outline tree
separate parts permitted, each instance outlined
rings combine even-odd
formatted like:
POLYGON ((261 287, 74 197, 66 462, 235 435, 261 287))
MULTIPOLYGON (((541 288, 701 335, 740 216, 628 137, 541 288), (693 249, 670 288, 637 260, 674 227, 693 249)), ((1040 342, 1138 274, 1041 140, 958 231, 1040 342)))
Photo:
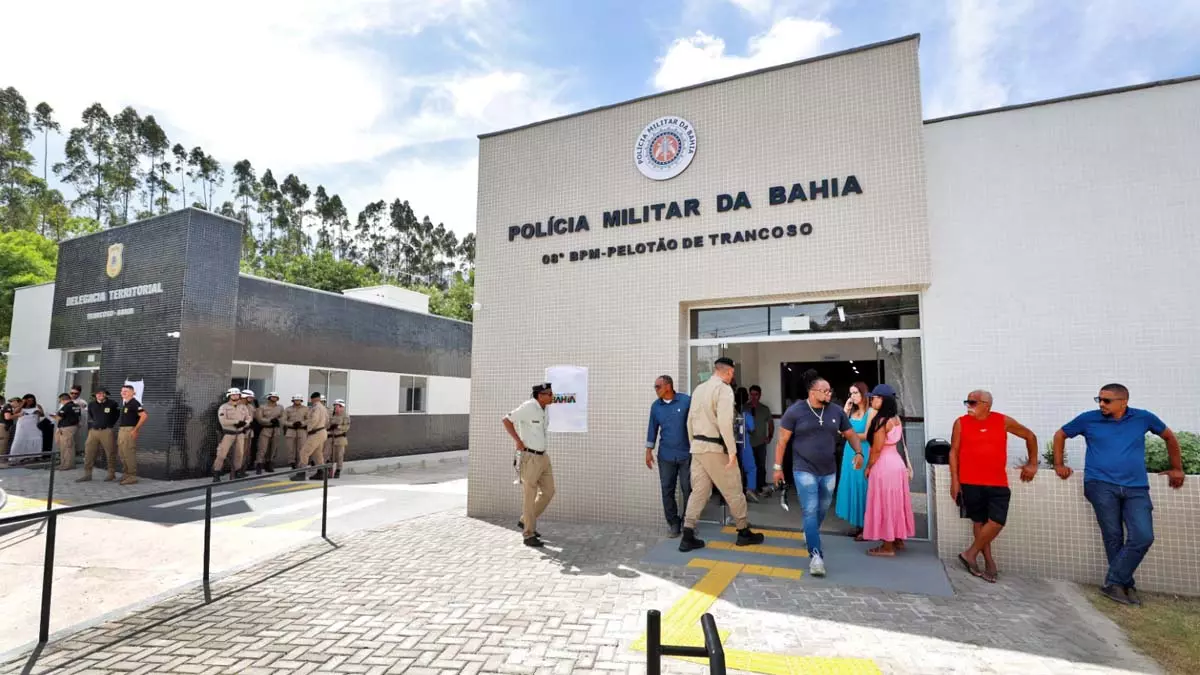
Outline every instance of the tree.
POLYGON ((78 194, 76 203, 94 210, 96 221, 103 222, 110 203, 112 189, 105 181, 113 155, 113 121, 100 103, 94 103, 82 113, 83 126, 71 129, 65 148, 66 161, 55 165, 54 170, 64 182, 73 186, 78 194))
POLYGON ((473 321, 474 285, 474 270, 470 269, 466 274, 465 279, 463 273, 454 273, 448 289, 444 290, 436 288, 429 289, 430 301, 430 312, 438 315, 465 321, 473 321))
MULTIPOLYGON (((48 138, 51 131, 57 132, 61 131, 61 126, 53 117, 53 108, 45 102, 41 102, 35 108, 33 119, 33 125, 36 130, 42 133, 43 137, 43 184, 48 185, 49 162, 48 151, 48 138)), ((41 209, 41 233, 46 235, 46 215, 45 210, 41 209)), ((61 192, 58 196, 61 202, 61 192)))
POLYGON ((142 165, 140 160, 145 153, 145 145, 142 133, 143 121, 135 109, 127 106, 113 118, 113 160, 110 164, 109 181, 117 201, 114 212, 110 217, 110 224, 125 224, 129 222, 129 210, 133 195, 137 192, 141 184, 142 165))
POLYGON ((189 168, 189 155, 183 144, 177 143, 172 148, 172 153, 174 160, 174 171, 179 174, 180 185, 179 192, 181 195, 181 203, 180 208, 186 208, 187 204, 187 192, 185 179, 190 180, 193 175, 189 168))
POLYGON ((279 224, 285 230, 284 250, 293 255, 303 254, 309 248, 309 238, 303 228, 303 218, 308 213, 306 205, 311 196, 311 192, 306 184, 302 183, 294 174, 289 174, 280 186, 280 190, 284 198, 280 203, 279 224))
POLYGON ((149 214, 164 213, 169 206, 169 194, 174 192, 174 186, 165 178, 172 168, 166 156, 171 146, 166 133, 157 122, 153 115, 148 115, 140 121, 139 132, 143 150, 149 161, 149 170, 146 180, 148 196, 146 203, 149 214), (156 201, 156 194, 160 195, 156 201))
POLYGON ((33 176, 34 157, 26 148, 26 143, 34 137, 30 124, 30 116, 25 100, 15 88, 10 87, 0 91, 0 225, 6 230, 33 228, 36 221, 33 217, 33 197, 44 183, 33 176))
POLYGON ((262 176, 258 201, 260 217, 260 226, 263 231, 261 238, 266 240, 265 250, 274 251, 275 223, 273 216, 282 200, 278 184, 271 170, 267 169, 262 176))
POLYGON ((310 256, 306 255, 292 256, 277 254, 264 257, 260 268, 251 270, 256 274, 268 278, 336 293, 347 289, 375 285, 379 283, 379 277, 369 268, 346 261, 337 261, 329 251, 320 251, 310 256))

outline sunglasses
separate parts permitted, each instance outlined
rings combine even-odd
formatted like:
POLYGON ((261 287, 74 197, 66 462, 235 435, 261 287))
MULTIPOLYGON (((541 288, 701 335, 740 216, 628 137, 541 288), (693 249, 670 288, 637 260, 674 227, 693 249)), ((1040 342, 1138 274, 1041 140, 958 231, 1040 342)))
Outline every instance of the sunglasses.
POLYGON ((968 407, 973 407, 979 404, 982 401, 976 400, 968 399, 963 401, 963 404, 968 407))
POLYGON ((1094 397, 1094 401, 1097 403, 1110 404, 1116 401, 1122 400, 1124 399, 1117 399, 1106 397, 1101 397, 1097 396, 1099 397, 1094 397))
POLYGON ((659 390, 663 388, 665 386, 661 384, 655 384, 653 385, 655 390, 659 390))

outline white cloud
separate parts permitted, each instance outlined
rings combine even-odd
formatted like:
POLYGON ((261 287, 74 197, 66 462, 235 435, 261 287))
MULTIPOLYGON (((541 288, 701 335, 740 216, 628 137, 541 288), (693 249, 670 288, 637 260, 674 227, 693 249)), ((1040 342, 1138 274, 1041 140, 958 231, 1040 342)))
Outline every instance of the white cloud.
POLYGON ((1000 81, 991 64, 1003 46, 1002 39, 1006 31, 1018 22, 1028 4, 1003 0, 948 0, 948 17, 950 26, 948 55, 952 65, 927 106, 926 117, 933 118, 956 113, 996 107, 1004 104, 1009 98, 1008 88, 1000 81))
POLYGON ((459 160, 435 163, 425 159, 404 159, 390 166, 378 182, 352 188, 342 196, 344 200, 362 206, 379 199, 390 201, 398 197, 409 201, 418 219, 428 215, 436 223, 443 223, 460 237, 475 231, 478 176, 478 160, 474 156, 459 160))
POLYGON ((659 66, 654 75, 654 86, 660 90, 673 89, 809 57, 821 53, 825 41, 838 35, 840 31, 830 22, 789 17, 778 20, 765 32, 750 38, 745 55, 726 54, 726 43, 722 38, 697 31, 694 36, 676 40, 659 60, 659 66))

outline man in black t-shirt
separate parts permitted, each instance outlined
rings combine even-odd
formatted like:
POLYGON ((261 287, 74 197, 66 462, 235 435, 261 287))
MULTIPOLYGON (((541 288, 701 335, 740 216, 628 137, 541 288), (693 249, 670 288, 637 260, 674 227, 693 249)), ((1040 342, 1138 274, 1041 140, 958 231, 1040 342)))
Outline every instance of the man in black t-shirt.
POLYGON ((82 413, 72 400, 68 393, 64 393, 59 396, 60 405, 53 417, 58 425, 55 431, 55 440, 58 445, 60 455, 59 464, 59 470, 69 470, 74 468, 75 462, 75 438, 82 413))
POLYGON ((98 448, 103 450, 105 455, 107 474, 105 482, 116 480, 116 449, 113 431, 118 421, 119 407, 116 402, 109 400, 107 389, 99 389, 94 394, 94 400, 88 403, 87 418, 88 431, 85 443, 84 465, 83 474, 76 482, 84 482, 92 480, 92 472, 98 448))
POLYGON ((810 553, 810 575, 825 576, 825 568, 821 546, 820 527, 831 503, 836 480, 836 448, 845 439, 858 456, 856 463, 861 460, 862 451, 858 436, 854 431, 845 412, 840 407, 828 405, 831 391, 829 383, 818 377, 809 384, 808 397, 790 406, 781 418, 779 437, 776 451, 774 480, 778 483, 783 479, 783 459, 790 446, 793 459, 795 487, 802 510, 806 543, 810 553))
POLYGON ((118 421, 119 428, 118 435, 118 451, 123 466, 124 474, 120 482, 121 485, 130 485, 138 482, 136 460, 136 443, 138 434, 149 415, 134 396, 135 391, 131 385, 124 385, 121 391, 122 400, 118 421))

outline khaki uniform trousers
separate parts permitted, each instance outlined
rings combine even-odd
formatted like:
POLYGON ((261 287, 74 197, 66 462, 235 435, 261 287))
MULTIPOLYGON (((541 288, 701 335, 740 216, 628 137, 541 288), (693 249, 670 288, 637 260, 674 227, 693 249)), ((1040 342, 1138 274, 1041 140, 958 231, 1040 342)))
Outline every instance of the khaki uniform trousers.
POLYGON ((333 437, 328 435, 327 431, 327 436, 323 448, 324 456, 331 461, 333 457, 333 437))
POLYGON ((270 464, 274 465, 275 447, 275 441, 280 430, 273 427, 263 427, 259 433, 257 452, 255 460, 255 465, 270 464))
POLYGON ((120 427, 118 434, 118 452, 120 456, 124 474, 124 478, 137 478, 136 450, 136 442, 132 434, 134 427, 129 426, 125 427, 120 427))
POLYGON ((299 467, 299 457, 305 443, 307 431, 300 431, 295 435, 290 434, 285 436, 285 442, 290 458, 289 462, 299 467))
POLYGON ((298 468, 307 467, 311 457, 319 465, 325 463, 324 447, 328 432, 324 428, 309 434, 300 452, 298 463, 298 468))
POLYGON ((60 454, 59 470, 69 470, 74 468, 75 464, 75 438, 77 430, 76 425, 71 427, 59 428, 55 429, 55 438, 60 454))
POLYGON ((0 456, 5 456, 9 454, 9 444, 10 436, 8 430, 0 426, 0 456))
POLYGON ((233 464, 233 471, 237 471, 243 458, 242 455, 244 447, 240 439, 243 437, 241 433, 223 433, 218 445, 212 468, 214 474, 222 471, 231 447, 234 451, 233 464))
POLYGON ((251 433, 248 426, 241 433, 237 435, 237 447, 234 458, 236 471, 242 471, 245 465, 247 456, 254 450, 251 447, 251 433))
POLYGON ((116 447, 113 429, 89 429, 85 444, 83 478, 91 478, 97 451, 99 447, 103 449, 106 462, 107 476, 109 480, 114 479, 116 472, 116 447))
POLYGON ((348 439, 344 436, 338 436, 331 439, 331 453, 329 461, 336 464, 337 472, 342 469, 344 461, 346 449, 348 445, 348 439))
POLYGON ((523 536, 527 538, 534 536, 537 520, 546 509, 555 493, 554 479, 551 464, 547 455, 521 452, 520 473, 523 490, 523 498, 522 521, 524 525, 523 536))
POLYGON ((723 452, 692 453, 691 470, 691 494, 687 504, 683 526, 694 529, 699 518, 710 498, 714 484, 726 501, 739 529, 748 528, 747 505, 742 487, 740 467, 736 462, 731 466, 727 466, 729 456, 723 452))

